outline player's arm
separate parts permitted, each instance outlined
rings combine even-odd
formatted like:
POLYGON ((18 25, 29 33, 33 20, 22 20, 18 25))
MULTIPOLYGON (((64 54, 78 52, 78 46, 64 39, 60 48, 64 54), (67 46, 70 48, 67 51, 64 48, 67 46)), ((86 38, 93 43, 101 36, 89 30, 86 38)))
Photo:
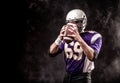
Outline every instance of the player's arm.
POLYGON ((79 34, 78 30, 74 29, 76 30, 73 30, 73 35, 69 35, 71 36, 76 40, 77 40, 82 48, 84 53, 88 58, 88 59, 93 60, 95 51, 94 50, 94 49, 89 46, 82 38, 79 34))
POLYGON ((49 50, 49 55, 51 56, 55 56, 61 52, 61 49, 60 51, 59 46, 62 40, 60 36, 57 36, 59 37, 55 40, 56 41, 52 43, 49 50))
POLYGON ((49 53, 52 54, 56 53, 57 52, 59 48, 58 45, 57 46, 54 42, 50 47, 50 49, 49 53))
POLYGON ((61 30, 59 35, 55 41, 55 42, 52 43, 49 50, 49 55, 51 56, 55 56, 60 53, 61 53, 61 48, 60 50, 59 46, 63 38, 65 30, 65 26, 63 26, 61 30))
POLYGON ((94 58, 94 56, 95 50, 88 45, 81 37, 80 35, 78 38, 79 39, 77 39, 80 44, 80 45, 82 48, 84 52, 84 54, 89 58, 87 59, 93 60, 94 58))
POLYGON ((96 34, 92 37, 90 43, 92 44, 90 46, 82 39, 80 35, 76 35, 76 38, 80 44, 80 45, 82 48, 85 54, 88 58, 89 59, 92 61, 96 59, 100 51, 102 44, 102 36, 98 33, 96 34), (77 36, 78 36, 78 37, 77 38, 77 36))

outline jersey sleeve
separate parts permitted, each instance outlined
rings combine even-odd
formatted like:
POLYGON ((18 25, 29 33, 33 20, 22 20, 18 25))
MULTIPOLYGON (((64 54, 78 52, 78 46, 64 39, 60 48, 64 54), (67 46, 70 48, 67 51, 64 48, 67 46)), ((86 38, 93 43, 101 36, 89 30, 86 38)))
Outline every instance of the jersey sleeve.
POLYGON ((94 56, 96 59, 100 51, 102 44, 102 38, 101 34, 97 33, 98 34, 94 34, 91 39, 91 46, 94 50, 95 52, 95 56, 94 56))

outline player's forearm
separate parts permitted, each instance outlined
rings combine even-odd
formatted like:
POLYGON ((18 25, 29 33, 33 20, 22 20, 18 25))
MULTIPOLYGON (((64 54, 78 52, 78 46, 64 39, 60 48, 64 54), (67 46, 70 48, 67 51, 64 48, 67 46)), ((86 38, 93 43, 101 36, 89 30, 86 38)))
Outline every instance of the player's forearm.
POLYGON ((80 44, 80 45, 82 48, 86 56, 91 60, 94 58, 94 49, 87 45, 87 44, 82 38, 78 41, 80 44))
POLYGON ((60 43, 61 43, 62 39, 60 35, 59 35, 55 41, 50 47, 50 54, 53 54, 58 52, 60 43))
POLYGON ((50 54, 54 54, 54 53, 58 52, 58 44, 57 46, 54 42, 50 47, 50 52, 49 50, 50 54))

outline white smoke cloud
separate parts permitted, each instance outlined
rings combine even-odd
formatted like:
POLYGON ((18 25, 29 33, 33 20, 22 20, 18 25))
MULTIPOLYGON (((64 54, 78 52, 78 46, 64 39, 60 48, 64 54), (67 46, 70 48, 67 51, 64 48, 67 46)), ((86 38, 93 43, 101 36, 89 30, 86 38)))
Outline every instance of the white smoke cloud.
POLYGON ((115 27, 116 33, 112 33, 113 35, 114 37, 115 35, 114 39, 115 47, 120 47, 120 12, 119 14, 120 10, 120 2, 119 2, 117 14, 118 14, 115 19, 114 21, 113 19, 113 25, 112 25, 114 29, 115 27))
POLYGON ((115 24, 116 31, 115 36, 116 37, 115 40, 115 45, 116 47, 120 47, 120 17, 116 17, 115 24))
POLYGON ((110 65, 109 65, 105 68, 104 69, 104 73, 103 73, 106 81, 112 81, 112 79, 118 78, 120 75, 120 64, 119 66, 120 60, 119 61, 120 57, 118 57, 112 61, 110 65))
POLYGON ((105 68, 104 69, 104 76, 106 81, 109 81, 116 78, 119 78, 120 74, 120 64, 119 66, 120 60, 120 55, 119 57, 120 53, 120 49, 119 51, 120 45, 120 12, 119 14, 120 10, 120 4, 119 2, 117 13, 117 15, 116 15, 114 20, 112 20, 112 24, 111 29, 112 27, 111 31, 114 31, 110 33, 113 35, 113 40, 114 38, 113 42, 114 40, 114 47, 115 47, 117 51, 115 52, 118 52, 114 54, 117 54, 112 56, 116 56, 112 61, 111 59, 111 63, 105 68))

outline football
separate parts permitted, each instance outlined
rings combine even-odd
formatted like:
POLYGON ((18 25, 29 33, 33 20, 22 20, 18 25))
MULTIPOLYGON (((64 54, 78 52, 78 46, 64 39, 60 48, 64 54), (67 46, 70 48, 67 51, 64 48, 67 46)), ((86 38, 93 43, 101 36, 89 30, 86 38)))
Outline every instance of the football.
POLYGON ((71 43, 69 42, 73 41, 74 38, 68 36, 68 35, 72 35, 74 33, 72 32, 75 28, 76 30, 76 25, 71 23, 68 23, 66 27, 65 33, 64 34, 65 36, 63 38, 66 43, 71 43))

